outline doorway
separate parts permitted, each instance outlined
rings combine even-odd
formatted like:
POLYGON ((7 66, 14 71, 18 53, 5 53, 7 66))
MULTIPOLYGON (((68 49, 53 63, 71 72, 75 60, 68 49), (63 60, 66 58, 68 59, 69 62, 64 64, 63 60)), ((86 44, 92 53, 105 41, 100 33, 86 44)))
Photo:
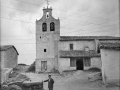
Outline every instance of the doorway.
POLYGON ((47 69, 47 61, 41 61, 41 71, 46 71, 47 69))
POLYGON ((76 70, 84 70, 83 59, 81 58, 82 59, 77 59, 76 64, 76 70))

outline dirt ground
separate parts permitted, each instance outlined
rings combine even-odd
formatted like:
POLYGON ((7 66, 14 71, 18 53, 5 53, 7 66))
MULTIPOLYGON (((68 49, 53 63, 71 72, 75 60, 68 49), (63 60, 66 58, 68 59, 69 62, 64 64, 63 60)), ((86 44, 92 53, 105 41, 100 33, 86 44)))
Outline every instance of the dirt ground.
MULTIPOLYGON (((88 73, 81 71, 76 71, 76 72, 63 75, 55 74, 51 74, 53 79, 54 79, 55 83, 54 84, 54 90, 119 90, 120 87, 116 86, 107 87, 104 85, 103 85, 101 80, 88 80, 88 73)), ((44 80, 48 79, 48 73, 44 74, 28 73, 26 73, 27 76, 31 78, 32 82, 40 81, 44 81, 44 80)), ((48 90, 46 81, 44 84, 44 89, 47 90, 48 90)))

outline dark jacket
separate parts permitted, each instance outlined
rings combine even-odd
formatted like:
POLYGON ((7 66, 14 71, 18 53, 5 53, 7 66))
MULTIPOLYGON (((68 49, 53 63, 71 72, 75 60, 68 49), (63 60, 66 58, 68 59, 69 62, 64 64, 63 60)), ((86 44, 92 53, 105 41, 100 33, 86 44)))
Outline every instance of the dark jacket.
POLYGON ((51 77, 50 82, 49 79, 44 81, 44 82, 48 82, 48 88, 53 88, 54 81, 51 77))

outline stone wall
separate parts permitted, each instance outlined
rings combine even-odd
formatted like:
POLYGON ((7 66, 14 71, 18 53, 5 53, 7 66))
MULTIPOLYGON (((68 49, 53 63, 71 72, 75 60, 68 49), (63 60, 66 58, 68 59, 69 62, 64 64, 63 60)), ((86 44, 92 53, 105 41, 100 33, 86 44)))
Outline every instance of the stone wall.
POLYGON ((68 58, 60 58, 58 62, 59 63, 58 67, 59 65, 59 72, 65 71, 66 70, 70 70, 70 59, 68 58))
POLYGON ((70 50, 70 49, 69 45, 72 44, 73 44, 73 50, 84 50, 87 45, 89 48, 89 50, 95 50, 95 41, 63 41, 61 42, 60 43, 60 50, 70 50))
POLYGON ((55 69, 55 60, 56 59, 52 58, 43 59, 45 58, 41 59, 36 59, 36 61, 35 65, 36 71, 37 73, 42 72, 53 72, 55 69), (47 69, 42 71, 41 61, 47 61, 47 69))
POLYGON ((97 67, 101 69, 102 65, 101 58, 99 57, 92 57, 91 60, 91 67, 97 67))
POLYGON ((0 67, 3 68, 4 66, 5 53, 5 51, 1 51, 0 54, 0 67))
POLYGON ((18 55, 15 49, 14 48, 10 48, 5 51, 2 51, 1 54, 1 61, 2 63, 1 62, 2 68, 12 68, 16 66, 18 62, 18 55))

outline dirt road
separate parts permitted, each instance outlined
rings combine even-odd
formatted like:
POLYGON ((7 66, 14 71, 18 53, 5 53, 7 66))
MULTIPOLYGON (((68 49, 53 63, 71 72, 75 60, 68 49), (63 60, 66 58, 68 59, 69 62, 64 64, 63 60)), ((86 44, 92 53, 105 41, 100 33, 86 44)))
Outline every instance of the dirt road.
MULTIPOLYGON (((110 87, 106 87, 103 85, 101 80, 93 81, 89 81, 87 78, 87 77, 86 73, 85 73, 81 71, 78 71, 73 74, 69 74, 62 76, 61 76, 57 74, 52 74, 52 77, 55 81, 54 88, 54 90, 119 90, 119 87, 115 86, 110 87)), ((41 74, 27 73, 26 75, 30 77, 32 81, 43 81, 47 79, 48 78, 48 74, 41 74)), ((47 85, 47 83, 44 83, 44 89, 47 90, 48 90, 47 85)))

